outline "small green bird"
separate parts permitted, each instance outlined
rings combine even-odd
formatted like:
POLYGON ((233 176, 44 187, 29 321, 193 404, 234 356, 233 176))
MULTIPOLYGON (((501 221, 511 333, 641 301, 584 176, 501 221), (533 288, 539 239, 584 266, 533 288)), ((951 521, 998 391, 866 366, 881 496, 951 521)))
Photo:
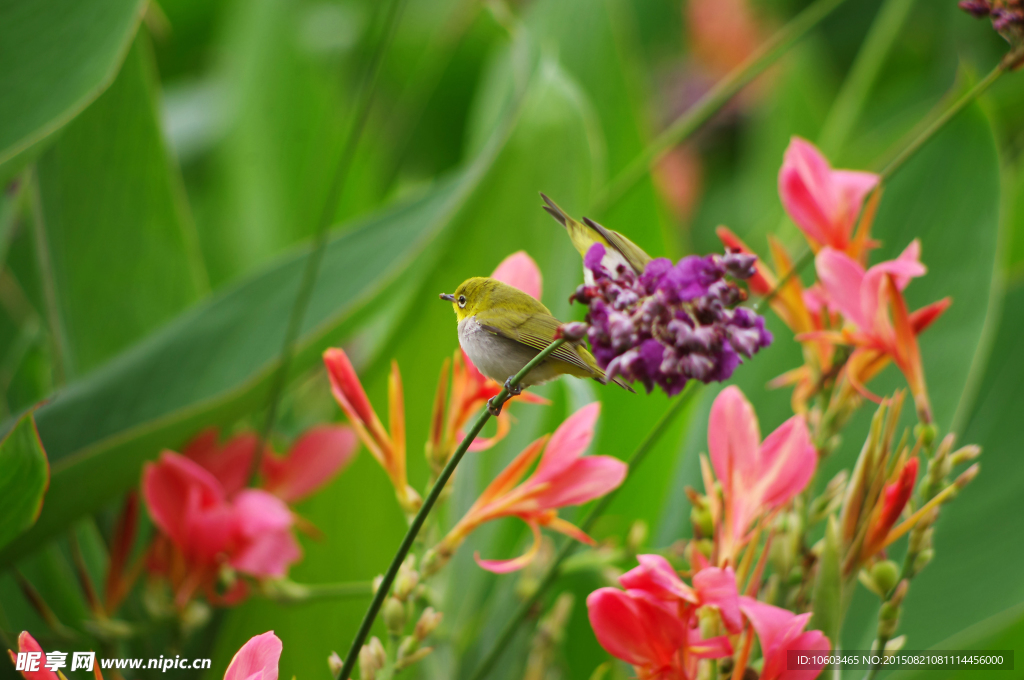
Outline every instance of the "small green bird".
MULTIPOLYGON (((642 249, 622 234, 601 225, 584 216, 582 223, 572 218, 547 196, 541 192, 542 197, 546 204, 543 208, 566 229, 574 247, 584 257, 594 243, 600 243, 606 247, 606 252, 601 264, 613 273, 619 264, 624 264, 630 267, 638 274, 642 274, 647 264, 652 258, 642 249)), ((584 267, 584 279, 588 285, 593 283, 591 272, 584 267)))
MULTIPOLYGON (((518 386, 510 385, 511 380, 525 365, 554 340, 556 330, 562 325, 540 301, 514 287, 490 278, 474 276, 460 284, 454 294, 441 294, 440 299, 452 302, 457 319, 460 345, 473 363, 484 375, 506 386, 510 392, 517 394, 521 388, 546 382, 564 374, 584 378, 591 377, 605 385, 608 380, 592 355, 580 342, 566 342, 555 350, 551 356, 530 371, 518 386)), ((616 378, 611 381, 632 392, 628 385, 616 378)))

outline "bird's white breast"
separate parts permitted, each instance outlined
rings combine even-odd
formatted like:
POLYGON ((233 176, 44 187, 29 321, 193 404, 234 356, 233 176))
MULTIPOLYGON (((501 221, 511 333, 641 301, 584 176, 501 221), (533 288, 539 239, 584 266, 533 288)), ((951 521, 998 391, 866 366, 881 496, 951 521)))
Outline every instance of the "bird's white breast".
MULTIPOLYGON (((502 384, 521 369, 537 354, 535 350, 515 341, 497 336, 483 329, 475 317, 469 317, 458 323, 458 334, 461 347, 476 367, 486 376, 502 384)), ((544 382, 558 376, 547 361, 530 372, 523 382, 524 386, 544 382)))

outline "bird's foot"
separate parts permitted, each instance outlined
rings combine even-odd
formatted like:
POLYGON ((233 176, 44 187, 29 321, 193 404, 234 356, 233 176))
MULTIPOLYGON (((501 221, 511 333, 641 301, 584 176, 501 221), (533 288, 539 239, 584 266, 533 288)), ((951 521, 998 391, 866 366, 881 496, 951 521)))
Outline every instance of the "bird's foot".
POLYGON ((518 384, 513 384, 513 380, 515 376, 510 376, 505 380, 504 386, 510 396, 517 396, 521 394, 523 388, 518 384))
POLYGON ((496 417, 500 415, 503 406, 503 402, 499 404, 495 405, 495 401, 498 397, 493 397, 487 401, 487 407, 488 411, 492 416, 496 417))

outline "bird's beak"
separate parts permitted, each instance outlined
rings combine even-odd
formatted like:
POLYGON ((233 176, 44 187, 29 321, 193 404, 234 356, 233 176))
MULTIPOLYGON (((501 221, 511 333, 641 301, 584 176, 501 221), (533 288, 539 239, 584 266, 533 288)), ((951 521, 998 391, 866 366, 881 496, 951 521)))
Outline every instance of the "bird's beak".
POLYGON ((453 294, 445 294, 443 293, 439 295, 440 300, 446 300, 444 301, 454 302, 455 298, 453 294))

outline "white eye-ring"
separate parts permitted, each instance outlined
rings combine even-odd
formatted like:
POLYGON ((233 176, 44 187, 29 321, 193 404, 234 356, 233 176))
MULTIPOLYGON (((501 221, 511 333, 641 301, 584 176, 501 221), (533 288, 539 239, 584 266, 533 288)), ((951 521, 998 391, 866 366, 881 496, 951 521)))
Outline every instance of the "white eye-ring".
POLYGON ((458 303, 460 307, 460 308, 464 308, 466 304, 467 301, 465 296, 464 295, 460 295, 458 299, 458 303))

